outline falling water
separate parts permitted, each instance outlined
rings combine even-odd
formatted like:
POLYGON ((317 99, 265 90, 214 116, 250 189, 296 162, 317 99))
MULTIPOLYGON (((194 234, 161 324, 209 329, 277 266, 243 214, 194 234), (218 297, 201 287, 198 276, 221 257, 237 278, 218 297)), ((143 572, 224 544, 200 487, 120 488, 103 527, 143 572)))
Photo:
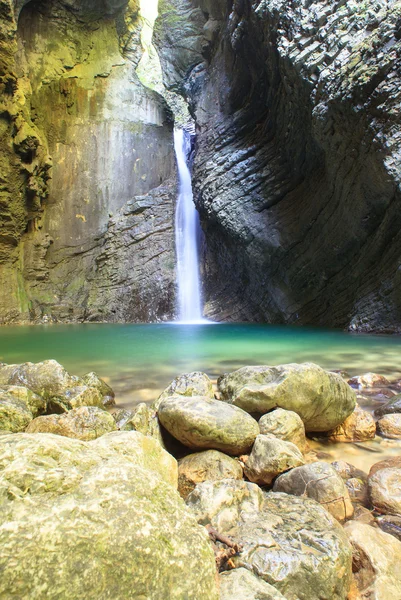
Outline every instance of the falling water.
POLYGON ((201 296, 198 249, 198 240, 200 227, 199 222, 199 216, 194 204, 193 199, 191 176, 187 162, 189 151, 190 138, 188 133, 181 129, 175 129, 174 134, 174 140, 179 176, 179 192, 175 218, 178 285, 178 298, 179 318, 180 322, 191 322, 202 321, 201 296))

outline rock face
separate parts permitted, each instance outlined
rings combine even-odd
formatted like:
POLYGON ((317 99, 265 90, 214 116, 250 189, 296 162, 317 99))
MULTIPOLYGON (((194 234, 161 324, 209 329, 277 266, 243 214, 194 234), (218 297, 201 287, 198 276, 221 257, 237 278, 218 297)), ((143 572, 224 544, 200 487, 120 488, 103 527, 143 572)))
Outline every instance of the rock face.
POLYGON ((4 476, 0 484, 0 538, 2 549, 0 560, 1 571, 0 594, 5 597, 36 598, 40 597, 74 599, 81 597, 126 599, 143 597, 152 598, 165 597, 176 599, 191 597, 217 600, 214 556, 205 530, 198 526, 173 487, 164 481, 162 466, 151 471, 125 440, 125 455, 108 446, 106 438, 113 441, 117 435, 150 441, 136 432, 112 434, 87 443, 49 434, 0 436, 0 462, 4 476))
POLYGON ((237 407, 206 397, 193 396, 188 398, 179 396, 165 398, 161 403, 158 410, 159 420, 169 433, 182 443, 192 449, 216 449, 237 456, 246 452, 250 449, 260 431, 257 422, 244 411, 237 407))
POLYGON ((341 423, 353 412, 356 403, 355 394, 339 375, 325 371, 318 366, 311 363, 280 365, 276 367, 244 367, 219 379, 218 384, 222 399, 251 413, 259 413, 263 414, 277 407, 296 412, 301 418, 305 426, 306 431, 328 431, 341 423))
POLYGON ((342 522, 353 516, 353 509, 347 488, 341 478, 331 466, 326 463, 321 462, 317 462, 293 469, 289 472, 282 475, 277 479, 274 485, 274 491, 312 498, 324 506, 333 517, 342 522))
POLYGON ((281 440, 269 435, 258 435, 256 439, 251 452, 244 465, 244 473, 249 480, 260 485, 270 485, 274 478, 278 475, 284 472, 304 464, 304 460, 301 452, 295 444, 281 440))
POLYGON ((360 442, 369 440, 374 438, 376 434, 376 424, 371 414, 357 406, 354 412, 342 423, 335 429, 329 432, 328 433, 329 440, 335 442, 360 442))
POLYGON ((50 433, 86 441, 90 441, 118 429, 112 416, 107 412, 96 407, 81 407, 60 415, 50 415, 38 417, 32 421, 30 423, 26 430, 27 433, 50 433))
POLYGON ((382 600, 393 600, 401 596, 401 577, 399 567, 399 558, 401 554, 401 543, 393 537, 377 529, 364 524, 351 521, 345 525, 345 529, 353 548, 353 570, 361 597, 366 598, 376 598, 382 600))
POLYGON ((278 408, 260 418, 259 422, 259 426, 261 434, 270 434, 280 439, 293 443, 303 452, 307 451, 308 445, 305 435, 305 428, 302 420, 297 413, 278 408))
POLYGON ((97 2, 80 0, 50 0, 45 3, 8 0, 2 3, 0 40, 1 88, 1 150, 0 161, 2 176, 0 206, 0 322, 52 321, 148 321, 170 317, 174 314, 175 267, 173 203, 176 191, 175 170, 171 118, 162 97, 141 84, 135 71, 143 53, 140 38, 143 23, 138 0, 97 2))
POLYGON ((342 527, 318 504, 312 500, 276 493, 265 493, 255 484, 236 481, 221 481, 200 483, 186 500, 201 524, 211 523, 218 531, 231 536, 244 547, 242 552, 232 559, 236 567, 244 567, 278 589, 286 599, 319 600, 326 598, 333 600, 345 600, 349 590, 351 574, 351 550, 342 527))
POLYGON ((218 319, 320 324, 364 330, 397 330, 401 329, 399 264, 401 243, 399 123, 400 77, 398 66, 401 41, 399 33, 400 3, 395 0, 367 3, 297 0, 291 3, 280 0, 266 0, 257 3, 198 0, 171 0, 163 3, 156 42, 162 55, 166 84, 187 94, 197 123, 198 147, 194 168, 195 195, 207 241, 204 259, 208 316, 218 319), (187 33, 188 43, 175 45, 187 33))
POLYGON ((232 479, 241 480, 243 477, 243 470, 239 462, 221 452, 214 450, 208 450, 203 452, 191 454, 183 458, 178 461, 178 489, 181 496, 185 499, 198 483, 205 481, 216 481, 224 479, 232 479))

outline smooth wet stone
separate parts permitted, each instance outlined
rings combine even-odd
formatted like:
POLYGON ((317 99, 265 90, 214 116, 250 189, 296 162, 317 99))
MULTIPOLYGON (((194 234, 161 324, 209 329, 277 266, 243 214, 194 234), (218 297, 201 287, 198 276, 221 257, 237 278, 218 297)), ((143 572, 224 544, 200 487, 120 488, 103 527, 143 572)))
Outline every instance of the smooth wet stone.
POLYGON ((72 438, 88 441, 92 440, 118 429, 112 416, 105 411, 96 407, 88 407, 84 406, 60 415, 56 414, 37 417, 27 426, 26 433, 51 433, 72 438))
POLYGON ((250 413, 264 414, 277 407, 296 412, 301 418, 304 423, 306 431, 328 431, 340 424, 354 411, 356 403, 355 393, 338 374, 326 371, 311 362, 302 364, 291 364, 274 367, 265 366, 245 367, 230 374, 225 375, 218 380, 218 384, 222 400, 239 407, 250 413))
POLYGON ((376 424, 377 428, 377 433, 382 436, 387 438, 394 439, 401 439, 401 414, 396 413, 394 414, 388 414, 379 419, 376 424))
POLYGON ((350 521, 343 527, 353 547, 353 571, 361 598, 383 600, 394 600, 401 597, 401 572, 399 566, 401 555, 401 542, 392 536, 366 524, 350 521))
POLYGON ((321 504, 337 521, 342 522, 352 517, 354 510, 346 487, 343 480, 329 464, 322 462, 316 462, 300 467, 298 467, 278 477, 273 487, 273 491, 307 497, 315 500, 321 504))
POLYGON ((220 588, 220 600, 287 600, 278 590, 250 571, 245 568, 241 567, 233 570, 223 572, 219 574, 220 588))
POLYGON ((383 376, 379 374, 369 372, 359 376, 355 376, 348 380, 349 385, 358 389, 362 389, 379 387, 384 386, 382 387, 388 386, 390 382, 383 376))
POLYGON ((214 392, 212 382, 206 374, 201 372, 191 372, 193 373, 184 374, 174 379, 166 389, 162 393, 157 400, 153 403, 152 408, 158 410, 159 406, 163 399, 173 396, 183 396, 187 397, 198 396, 214 399, 214 392))
POLYGON ((14 398, 24 403, 29 411, 32 413, 33 417, 36 417, 42 414, 46 411, 46 401, 40 396, 23 386, 4 385, 0 387, 0 398, 14 398))
POLYGON ((369 412, 363 410, 357 405, 354 412, 341 424, 327 434, 330 441, 335 442, 360 442, 367 441, 374 438, 376 434, 376 424, 372 416, 369 412))
POLYGON ((401 542, 401 516, 387 515, 383 515, 376 518, 376 522, 382 531, 389 534, 393 536, 401 542))
POLYGON ((145 403, 140 403, 133 409, 118 409, 113 415, 113 417, 119 430, 126 431, 136 430, 143 434, 157 439, 163 447, 164 444, 157 416, 154 410, 145 403))
POLYGON ((401 395, 397 395, 391 400, 385 404, 375 409, 374 413, 376 417, 381 417, 385 415, 397 413, 401 413, 401 395))
POLYGON ((376 471, 373 475, 369 475, 368 484, 369 495, 371 503, 380 513, 389 514, 401 515, 401 468, 394 467, 390 468, 382 468, 376 471))
POLYGON ((192 449, 216 449, 234 455, 243 454, 250 450, 259 432, 258 424, 251 416, 239 408, 214 399, 194 396, 190 397, 174 396, 162 400, 158 410, 158 416, 161 423, 169 433, 186 446, 192 449))
POLYGON ((277 493, 265 493, 256 484, 238 481, 205 482, 197 485, 186 501, 201 524, 210 524, 218 531, 230 536, 243 546, 243 550, 231 560, 236 567, 245 567, 279 590, 287 598, 342 600, 346 599, 351 579, 351 549, 343 529, 327 511, 313 500, 277 493))
POLYGON ((251 452, 244 462, 244 473, 249 480, 260 485, 270 485, 276 476, 295 467, 306 464, 299 448, 290 442, 286 442, 272 436, 259 434, 256 439, 251 452))
POLYGON ((178 490, 181 496, 185 499, 193 490, 197 484, 207 480, 211 481, 215 481, 223 479, 234 479, 239 480, 243 479, 243 469, 240 463, 232 458, 221 452, 214 450, 207 450, 202 452, 191 454, 183 458, 178 461, 178 490))
POLYGON ((25 363, 18 365, 0 365, 0 385, 13 385, 26 387, 43 398, 47 402, 48 412, 62 412, 83 406, 97 406, 101 409, 105 404, 109 405, 112 401, 110 397, 113 391, 92 372, 81 378, 71 375, 56 360, 49 360, 38 363, 25 363), (88 383, 83 380, 86 376, 88 383))
POLYGON ((278 408, 262 416, 259 421, 260 434, 271 434, 278 438, 295 444, 304 454, 308 449, 308 444, 305 435, 305 428, 302 420, 297 413, 279 408, 278 408))
POLYGON ((0 431, 6 431, 14 433, 24 431, 33 418, 32 412, 27 407, 26 403, 7 394, 0 395, 0 431))
MULTIPOLYGON (((0 542, 2 550, 0 557, 0 597, 75 600, 79 598, 109 598, 115 600, 126 600, 130 598, 167 598, 177 600, 187 598, 218 599, 214 556, 206 531, 200 527, 175 490, 162 479, 162 472, 144 468, 144 454, 134 457, 134 448, 125 454, 104 445, 100 454, 97 443, 107 435, 94 442, 83 442, 49 434, 14 434, 0 437, 0 464, 4 469, 0 485, 0 542)), ((135 438, 141 437, 164 452, 155 441, 136 432, 117 433, 108 435, 135 438)))

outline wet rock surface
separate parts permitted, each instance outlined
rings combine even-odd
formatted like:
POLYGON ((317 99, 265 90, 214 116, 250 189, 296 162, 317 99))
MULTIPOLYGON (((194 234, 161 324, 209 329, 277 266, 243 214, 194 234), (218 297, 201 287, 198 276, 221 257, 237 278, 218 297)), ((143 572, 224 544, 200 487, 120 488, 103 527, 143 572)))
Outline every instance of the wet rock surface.
POLYGON ((377 422, 377 430, 378 434, 384 437, 392 439, 401 439, 401 413, 395 413, 393 414, 387 414, 380 418, 377 422))
POLYGON ((335 442, 363 442, 374 438, 376 434, 376 424, 371 414, 357 406, 354 412, 342 423, 335 429, 329 432, 328 433, 329 440, 335 442))
POLYGON ((263 414, 277 407, 296 412, 301 418, 305 426, 305 431, 327 431, 342 423, 354 410, 356 401, 354 392, 343 380, 339 375, 326 371, 311 363, 297 364, 296 363, 274 367, 265 366, 255 367, 244 367, 230 374, 225 375, 219 378, 218 383, 221 399, 252 413, 263 414))
POLYGON ((198 483, 205 481, 216 481, 224 479, 232 479, 241 480, 243 477, 243 469, 239 462, 221 452, 214 450, 208 450, 203 452, 191 454, 178 461, 178 489, 181 496, 185 499, 198 483))
POLYGON ((368 485, 370 500, 373 506, 379 513, 401 515, 401 467, 392 467, 382 468, 369 475, 368 485))
POLYGON ((244 473, 249 480, 260 485, 270 485, 277 475, 304 464, 304 460, 299 448, 290 442, 286 442, 269 435, 258 435, 253 446, 249 457, 243 457, 244 463, 244 473))
POLYGON ((156 401, 151 406, 156 410, 157 410, 162 400, 172 396, 182 396, 186 397, 199 396, 214 399, 214 392, 212 382, 206 374, 201 372, 194 372, 192 373, 184 374, 174 379, 166 389, 162 393, 156 401))

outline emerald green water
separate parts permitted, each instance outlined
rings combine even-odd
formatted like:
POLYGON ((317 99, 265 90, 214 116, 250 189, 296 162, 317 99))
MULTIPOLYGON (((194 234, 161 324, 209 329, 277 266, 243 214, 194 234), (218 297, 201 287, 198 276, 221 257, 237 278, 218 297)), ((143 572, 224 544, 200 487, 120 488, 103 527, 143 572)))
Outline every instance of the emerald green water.
MULTIPOLYGON (((348 334, 340 331, 263 325, 235 324, 186 325, 174 324, 128 325, 82 324, 77 325, 16 326, 0 328, 0 361, 9 363, 34 362, 52 358, 64 365, 71 373, 80 375, 93 369, 114 388, 118 406, 132 406, 142 401, 153 401, 176 375, 195 370, 205 371, 213 380, 223 373, 246 365, 259 364, 273 365, 292 362, 313 361, 325 368, 346 370, 351 376, 373 370, 392 379, 401 378, 401 336, 376 336, 348 334)), ((370 444, 368 451, 349 444, 337 444, 335 450, 320 443, 315 448, 331 452, 330 459, 343 458, 364 469, 382 458, 400 452, 400 442, 386 441, 376 438, 376 442, 370 444)))

